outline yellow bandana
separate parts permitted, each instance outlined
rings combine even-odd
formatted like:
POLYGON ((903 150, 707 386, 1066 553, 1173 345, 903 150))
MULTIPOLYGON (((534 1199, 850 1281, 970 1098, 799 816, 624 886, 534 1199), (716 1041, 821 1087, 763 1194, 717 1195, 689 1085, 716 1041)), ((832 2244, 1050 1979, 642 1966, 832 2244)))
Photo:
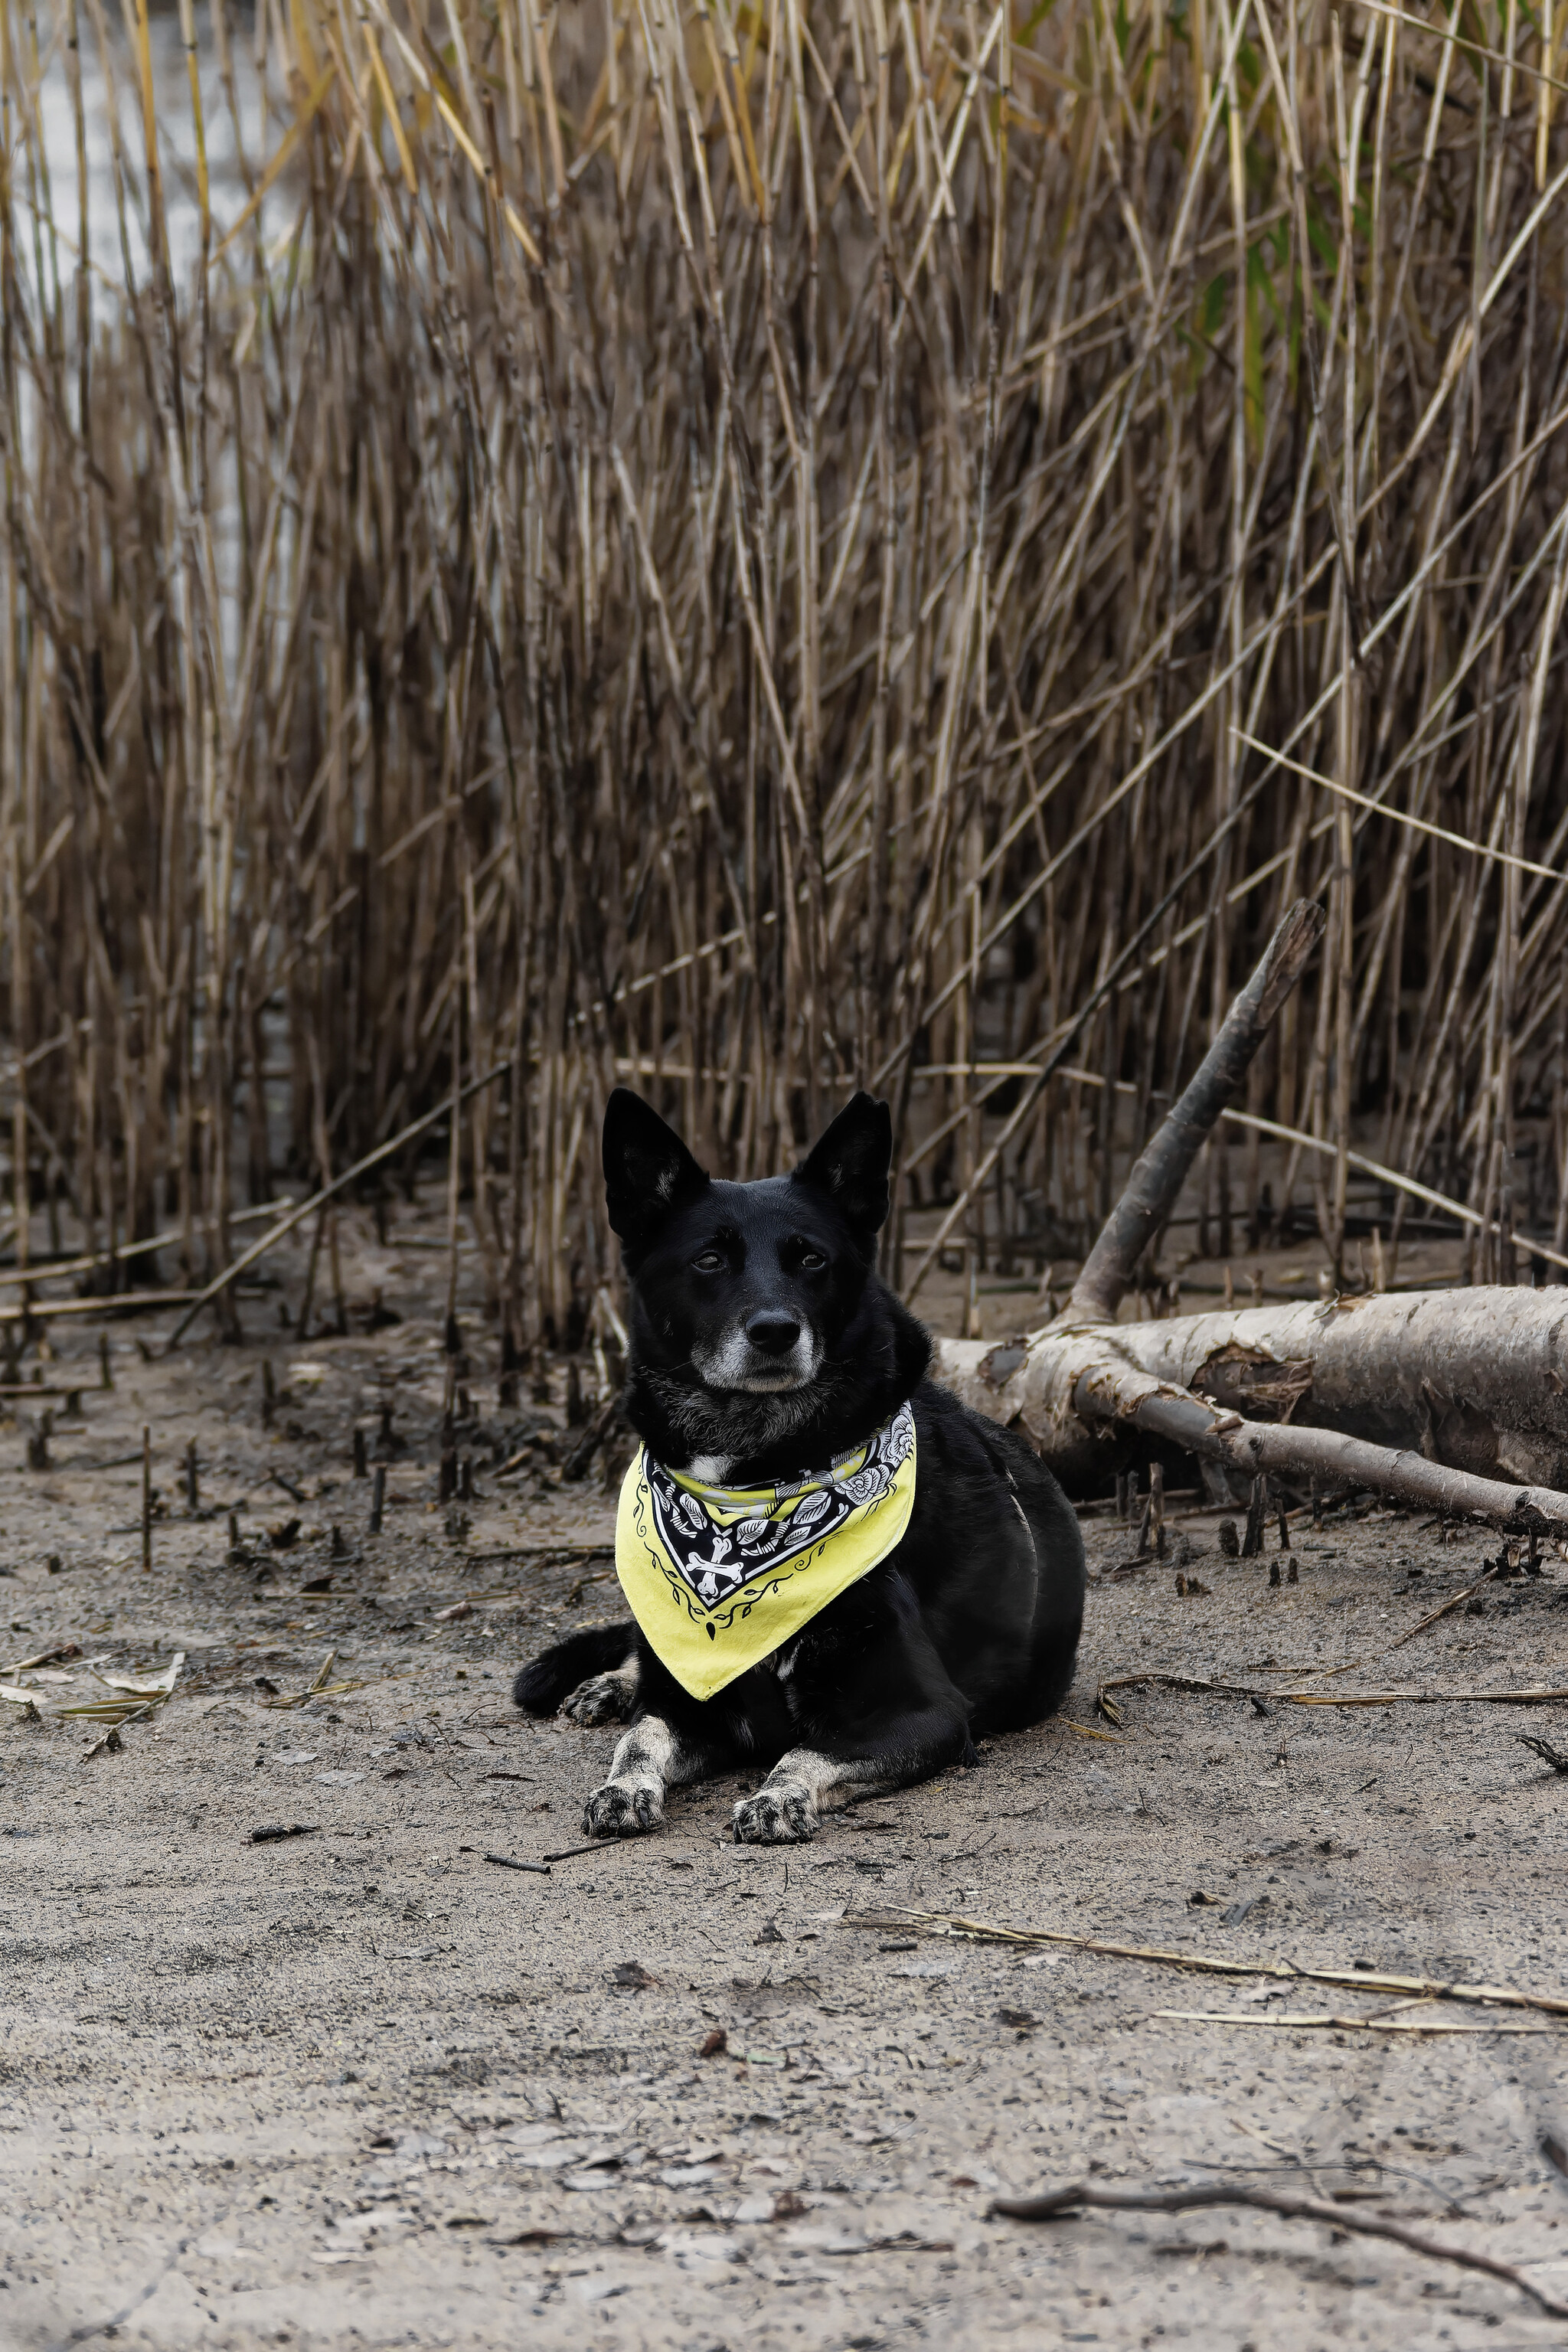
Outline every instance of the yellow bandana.
POLYGON ((914 1416, 907 1402, 867 1443, 836 1458, 826 1471, 787 1484, 743 1490, 707 1485, 658 1464, 643 1447, 628 1470, 621 1491, 616 1528, 616 1570, 632 1613, 660 1660, 690 1696, 705 1701, 787 1642, 832 1600, 879 1563, 903 1537, 913 1507, 916 1472, 914 1416))

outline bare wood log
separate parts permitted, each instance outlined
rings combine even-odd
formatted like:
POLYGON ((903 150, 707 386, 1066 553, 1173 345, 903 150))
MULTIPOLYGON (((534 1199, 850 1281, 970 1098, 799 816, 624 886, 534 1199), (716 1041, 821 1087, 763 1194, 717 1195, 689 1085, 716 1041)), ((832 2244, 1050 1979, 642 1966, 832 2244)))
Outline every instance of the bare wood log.
POLYGON ((1324 910, 1314 900, 1298 900, 1287 910, 1247 984, 1235 1000, 1195 1076, 1144 1150, 1079 1276, 1063 1318, 1075 1322, 1110 1319, 1127 1287, 1139 1256, 1172 1207, 1198 1151, 1246 1073, 1281 1003, 1297 982, 1325 927, 1324 910))
MULTIPOLYGON (((1304 1423, 1406 1452, 1491 1483, 1568 1490, 1568 1295, 1502 1286, 1294 1303, 1115 1326, 1113 1346, 1122 1367, 1255 1423, 1289 1423, 1289 1448, 1266 1447, 1269 1468, 1322 1474, 1322 1455, 1307 1445, 1304 1423)), ((942 1375, 980 1410, 1022 1426, 1034 1443, 1073 1475, 1103 1466, 1102 1441, 1065 1414, 1058 1357, 1071 1328, 1058 1323, 1015 1351, 945 1340, 939 1350, 942 1375)), ((1363 1467, 1329 1472, 1373 1483, 1363 1467)))
POLYGON ((1021 1425, 1043 1455, 1076 1483, 1101 1477, 1113 1466, 1107 1442, 1129 1428, 1254 1477, 1266 1473, 1310 1476, 1377 1491, 1450 1517, 1480 1517, 1513 1533, 1568 1528, 1568 1492, 1482 1476, 1429 1459, 1415 1448, 1388 1449, 1339 1430, 1254 1421, 1145 1370, 1123 1343, 1145 1327, 1053 1326, 1033 1342, 1010 1378, 994 1386, 984 1369, 992 1352, 977 1343, 941 1342, 937 1371, 969 1404, 991 1417, 1021 1425))
POLYGON ((1500 1286, 1307 1302, 1118 1327, 1117 1341, 1132 1361, 1159 1380, 1199 1391, 1254 1418, 1281 1418, 1259 1396, 1278 1383, 1300 1392, 1287 1417, 1323 1423, 1387 1444, 1411 1446, 1459 1468, 1523 1483, 1568 1485, 1568 1293, 1500 1286))

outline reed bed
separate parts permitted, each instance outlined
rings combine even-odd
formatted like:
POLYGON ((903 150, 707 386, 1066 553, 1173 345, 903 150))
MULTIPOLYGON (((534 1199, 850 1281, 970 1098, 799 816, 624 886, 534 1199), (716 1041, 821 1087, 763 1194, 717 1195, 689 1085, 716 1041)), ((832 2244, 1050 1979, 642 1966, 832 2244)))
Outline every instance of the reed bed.
MULTIPOLYGON (((1468 1205, 1476 1276, 1512 1278, 1526 1229, 1561 1257, 1568 1238, 1568 766, 1560 665, 1568 562, 1568 148, 1562 15, 1475 0, 1426 16, 1312 0, 1005 1, 614 1, 541 13, 534 0, 258 0, 254 14, 181 0, 177 84, 141 1, 5 0, 0 9, 1 873, 14 1244, 37 1254, 46 1206, 92 1252, 178 1227, 193 1273, 230 1262, 229 1220, 289 1171, 329 1178, 451 1097, 450 1182, 467 1197, 506 1345, 574 1344, 614 1264, 598 1198, 596 1121, 613 1083, 637 1084, 724 1173, 777 1168, 858 1081, 891 1097, 901 1172, 888 1263, 916 1295, 944 1252, 976 1265, 1076 1252, 1287 901, 1320 893, 1330 913, 1324 954, 1251 1072, 1245 1126, 1203 1160, 1199 1246, 1221 1253, 1314 1223, 1342 1265, 1357 1150, 1468 1205)), ((1409 1196, 1384 1195, 1391 1253, 1409 1196)))

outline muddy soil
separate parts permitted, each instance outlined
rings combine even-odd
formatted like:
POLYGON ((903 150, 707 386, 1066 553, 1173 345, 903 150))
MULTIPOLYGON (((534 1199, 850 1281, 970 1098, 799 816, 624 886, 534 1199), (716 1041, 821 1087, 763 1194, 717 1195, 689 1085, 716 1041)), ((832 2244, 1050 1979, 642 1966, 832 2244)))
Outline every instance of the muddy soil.
POLYGON ((1505 2258, 1568 2302, 1568 2184, 1543 2145, 1568 2142, 1568 2020, 1444 2004, 1442 2036, 1366 2027, 1388 1996, 1210 1976, 1058 1946, 1012 1949, 918 1933, 902 1913, 953 1914, 1241 1961, 1278 1958, 1563 1990, 1568 1787, 1519 1737, 1568 1745, 1568 1704, 1306 1706, 1151 1687, 1124 1693, 1119 1730, 1094 1712, 1100 1680, 1152 1669, 1273 1689, 1351 1661, 1338 1688, 1475 1692, 1568 1683, 1568 1564, 1497 1581, 1397 1649, 1398 1639, 1482 1571, 1488 1543, 1377 1511, 1295 1521, 1289 1557, 1227 1558, 1207 1517, 1173 1499, 1171 1556, 1145 1566, 1103 1512, 1086 1520, 1094 1580, 1078 1681, 1063 1719, 992 1746, 975 1768, 831 1818, 810 1846, 760 1851, 728 1842, 735 1780, 676 1795, 658 1835, 581 1853, 579 1813, 616 1735, 517 1718, 509 1677, 536 1644, 613 1612, 604 1484, 554 1484, 563 1398, 505 1409, 468 1298, 471 1500, 436 1501, 445 1365, 437 1230, 411 1213, 384 1249, 355 1245, 352 1298, 397 1300, 402 1322, 302 1344, 247 1299, 251 1344, 156 1353, 162 1322, 108 1323, 113 1389, 100 1389, 98 1327, 58 1324, 44 1385, 68 1392, 0 1433, 1 1680, 34 1703, 0 1702, 0 2346, 19 2352, 111 2342, 155 2348, 554 2346, 786 2352, 800 2347, 1195 2344, 1223 2352, 1566 2345, 1568 2331, 1509 2286, 1363 2238, 1237 2210, 1097 2216, 1039 2226, 987 2217, 992 2199, 1085 2178, 1124 2187, 1282 2184, 1505 2258), (99 1674, 157 1675, 180 1653, 174 1694, 102 1747, 103 1722, 61 1711, 107 1694, 99 1674), (139 1448, 150 1427, 159 1495, 150 1571, 141 1565, 139 1448), (370 1480, 353 1475, 354 1428, 387 1486, 382 1533, 367 1532, 370 1480), (49 1467, 23 1466, 46 1408, 49 1467))

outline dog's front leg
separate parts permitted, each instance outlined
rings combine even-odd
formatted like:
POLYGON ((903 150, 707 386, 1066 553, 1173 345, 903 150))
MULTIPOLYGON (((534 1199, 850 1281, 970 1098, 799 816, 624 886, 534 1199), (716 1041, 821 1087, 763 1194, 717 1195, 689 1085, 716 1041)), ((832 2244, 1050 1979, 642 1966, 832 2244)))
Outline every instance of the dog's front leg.
POLYGON ((584 1815, 584 1832, 593 1836, 629 1836, 647 1832, 661 1824, 666 1790, 700 1778, 709 1766, 706 1752, 658 1716, 649 1714, 637 1720, 617 1743, 608 1780, 590 1796, 584 1815))
POLYGON ((816 1833, 823 1801, 834 1790, 893 1788, 918 1780, 970 1753, 967 1727, 960 1711, 931 1709, 922 1720, 900 1719, 889 1723, 885 1742, 871 1735, 859 1754, 837 1756, 806 1747, 793 1748, 780 1759, 757 1792, 733 1808, 734 1832, 738 1843, 777 1843, 807 1841, 816 1833))
POLYGON ((897 1781, 900 1776, 897 1766, 869 1759, 839 1759, 803 1746, 784 1754, 758 1791, 737 1803, 732 1811, 736 1841, 749 1843, 805 1842, 816 1835, 823 1800, 833 1790, 846 1786, 873 1787, 897 1781))
POLYGON ((964 1701, 948 1676, 903 1579, 890 1569, 877 1572, 835 1601, 816 1621, 789 1666, 787 1680, 799 1743, 785 1752, 758 1791, 734 1806, 734 1832, 740 1843, 784 1843, 808 1840, 816 1832, 822 1801, 835 1790, 897 1786, 917 1780, 971 1752, 964 1701))

